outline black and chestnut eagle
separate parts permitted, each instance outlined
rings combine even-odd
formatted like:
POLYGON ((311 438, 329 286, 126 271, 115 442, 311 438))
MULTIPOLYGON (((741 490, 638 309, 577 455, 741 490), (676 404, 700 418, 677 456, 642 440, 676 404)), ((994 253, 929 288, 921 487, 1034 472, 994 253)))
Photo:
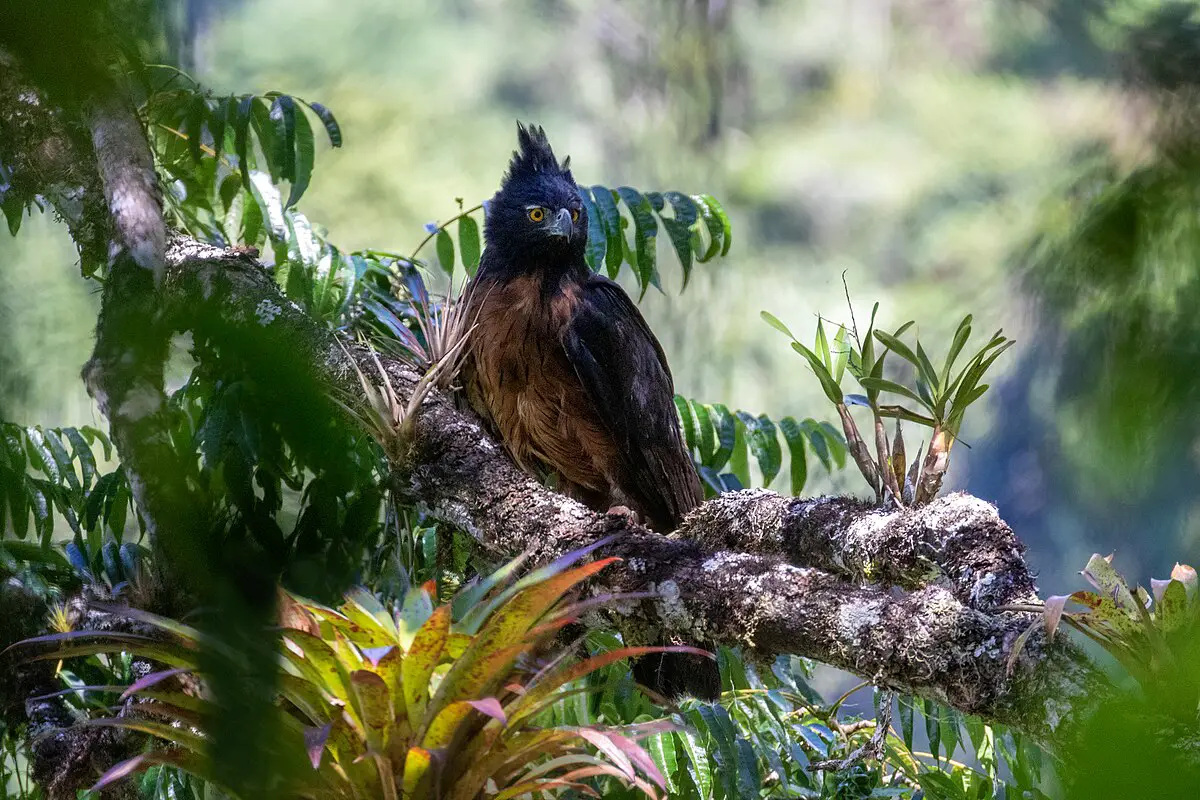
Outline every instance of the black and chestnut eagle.
MULTIPOLYGON (((541 127, 518 125, 519 145, 499 190, 487 206, 484 231, 485 247, 477 275, 468 289, 470 319, 474 320, 465 372, 469 400, 491 425, 516 463, 529 472, 554 475, 559 489, 599 512, 621 507, 631 509, 656 531, 671 532, 704 497, 697 473, 682 440, 673 397, 673 381, 663 350, 630 297, 617 283, 592 272, 585 260, 588 227, 587 213, 566 160, 559 164, 541 127)), ((634 668, 639 680, 666 696, 692 694, 712 699, 720 690, 715 663, 698 657, 673 654, 641 660, 634 668)))

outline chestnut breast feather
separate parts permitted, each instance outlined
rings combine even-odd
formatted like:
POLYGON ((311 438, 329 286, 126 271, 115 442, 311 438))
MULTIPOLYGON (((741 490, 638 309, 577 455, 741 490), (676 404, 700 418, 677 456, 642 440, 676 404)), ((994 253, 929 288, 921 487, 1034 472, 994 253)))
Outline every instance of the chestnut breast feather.
POLYGON ((590 490, 605 491, 610 484, 602 465, 614 463, 615 445, 593 410, 591 402, 566 355, 561 338, 579 299, 578 286, 568 285, 553 295, 545 296, 536 277, 524 276, 503 282, 482 282, 474 287, 472 303, 475 322, 471 344, 472 374, 467 382, 472 402, 491 418, 512 458, 525 470, 540 466, 554 470, 569 482, 590 490))

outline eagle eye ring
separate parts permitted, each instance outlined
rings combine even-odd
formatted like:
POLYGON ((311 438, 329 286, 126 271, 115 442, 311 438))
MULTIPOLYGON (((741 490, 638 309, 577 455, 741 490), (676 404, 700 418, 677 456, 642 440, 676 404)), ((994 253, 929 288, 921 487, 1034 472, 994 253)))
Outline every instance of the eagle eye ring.
POLYGON ((580 216, 580 212, 578 208, 574 208, 570 211, 572 222, 577 222, 580 216))
POLYGON ((527 212, 529 219, 534 222, 542 222, 545 217, 545 210, 540 207, 529 208, 527 212))

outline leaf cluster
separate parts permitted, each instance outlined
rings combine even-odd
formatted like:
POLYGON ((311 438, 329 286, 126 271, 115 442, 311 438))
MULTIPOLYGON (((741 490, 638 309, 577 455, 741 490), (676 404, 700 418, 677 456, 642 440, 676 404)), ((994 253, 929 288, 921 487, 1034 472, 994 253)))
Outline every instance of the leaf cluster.
MULTIPOLYGON (((624 266, 633 275, 642 298, 651 286, 662 291, 657 253, 658 231, 664 229, 682 270, 682 288, 686 289, 694 266, 727 255, 732 244, 732 224, 722 205, 709 194, 688 195, 677 191, 641 191, 626 185, 613 189, 600 185, 580 186, 580 195, 588 215, 588 241, 585 255, 588 265, 595 271, 604 271, 615 280, 624 266)), ((426 225, 426 236, 409 258, 410 262, 415 261, 425 246, 433 240, 440 269, 452 278, 459 263, 467 276, 474 276, 481 255, 478 223, 474 217, 477 213, 486 214, 486 202, 465 209, 459 197, 459 213, 443 223, 431 222, 426 225), (458 259, 456 263, 455 240, 450 233, 452 225, 457 229, 458 259)))
POLYGON ((1112 565, 1112 555, 1105 557, 1093 553, 1081 574, 1097 591, 1082 591, 1048 597, 1042 606, 1020 606, 1018 610, 1037 610, 1043 617, 1028 628, 1017 641, 1009 658, 1009 670, 1013 670, 1030 634, 1041 627, 1052 640, 1063 622, 1095 642, 1113 657, 1144 687, 1155 688, 1164 676, 1177 668, 1181 647, 1200 621, 1200 593, 1196 570, 1189 566, 1176 563, 1168 580, 1151 579, 1151 592, 1140 586, 1131 587, 1112 565))
POLYGON ((823 321, 819 319, 812 348, 798 340, 786 325, 767 311, 760 312, 765 322, 791 339, 791 347, 802 356, 819 381, 828 400, 835 405, 842 422, 848 449, 879 501, 888 498, 898 506, 926 504, 937 496, 967 409, 990 388, 981 380, 998 357, 1014 343, 998 331, 957 370, 958 360, 971 337, 972 315, 965 316, 958 326, 940 368, 935 367, 918 336, 911 346, 902 338, 916 323, 908 320, 890 334, 875 327, 879 304, 873 306, 866 332, 860 338, 856 329, 840 325, 830 344, 823 321), (932 429, 930 441, 923 462, 918 448, 917 457, 908 466, 901 420, 932 429), (870 409, 875 451, 872 455, 849 409, 850 405, 870 409), (885 377, 886 357, 894 352, 914 375, 911 385, 885 377), (843 393, 842 380, 847 371, 858 383, 863 393, 843 393), (889 442, 883 423, 884 418, 896 419, 894 438, 889 442), (884 394, 898 398, 898 402, 881 402, 884 394))
POLYGON ((756 416, 744 411, 732 411, 723 404, 706 404, 676 395, 675 401, 686 443, 709 496, 752 486, 749 456, 753 455, 762 478, 762 487, 769 487, 782 469, 784 458, 779 435, 787 447, 790 470, 790 492, 796 496, 804 489, 808 476, 808 459, 810 450, 827 472, 843 468, 846 460, 846 444, 841 434, 832 425, 809 418, 799 421, 789 415, 775 422, 766 413, 756 416))
MULTIPOLYGON (((338 610, 291 596, 284 607, 278 713, 279 749, 289 758, 284 795, 310 797, 511 798, 568 787, 593 797, 589 779, 609 775, 651 797, 665 784, 661 773, 636 740, 672 729, 669 721, 625 726, 545 726, 543 713, 571 693, 571 685, 601 667, 657 648, 620 648, 575 664, 563 653, 544 655, 554 633, 604 596, 581 605, 563 599, 576 586, 615 560, 605 559, 575 566, 594 546, 518 577, 519 560, 464 588, 449 604, 435 605, 436 588, 429 584, 409 589, 402 602, 390 609, 364 589, 351 590, 338 610)), ((168 667, 140 678, 122 690, 123 714, 90 718, 83 726, 121 728, 148 734, 164 743, 110 769, 93 788, 98 790, 154 764, 169 764, 219 784, 205 741, 205 719, 220 711, 201 695, 178 688, 181 674, 204 680, 198 646, 220 646, 195 628, 139 610, 113 609, 163 632, 165 639, 110 632, 54 633, 23 642, 26 647, 53 647, 32 657, 57 660, 122 651, 168 667)), ((73 688, 74 692, 108 693, 112 686, 73 688)))

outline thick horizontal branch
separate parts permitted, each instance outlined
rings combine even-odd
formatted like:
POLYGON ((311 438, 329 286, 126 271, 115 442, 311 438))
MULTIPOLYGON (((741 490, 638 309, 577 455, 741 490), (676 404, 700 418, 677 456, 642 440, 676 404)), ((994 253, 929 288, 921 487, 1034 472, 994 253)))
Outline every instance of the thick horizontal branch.
POLYGON ((818 567, 855 580, 916 589, 935 583, 943 585, 961 602, 983 611, 1013 602, 1036 602, 1036 587, 1023 558, 1024 547, 991 504, 961 492, 938 499, 926 506, 898 511, 883 510, 862 501, 847 497, 785 498, 768 491, 753 490, 725 494, 693 512, 677 535, 693 539, 708 548, 781 555, 794 564, 818 567))
MULTIPOLYGON (((622 565, 603 574, 601 591, 655 590, 660 598, 621 606, 610 613, 612 624, 633 642, 664 633, 742 648, 761 657, 793 653, 841 667, 892 689, 942 700, 959 709, 1042 736, 1079 717, 1102 691, 1103 681, 1092 665, 1062 636, 1051 645, 1039 629, 1030 636, 1011 676, 1006 668, 1015 639, 1031 625, 1032 615, 994 612, 997 604, 1036 596, 1017 541, 989 504, 957 494, 921 510, 885 514, 849 498, 794 500, 763 491, 726 494, 703 505, 670 537, 655 534, 626 518, 595 513, 520 473, 473 417, 445 395, 434 390, 420 407, 405 463, 393 474, 393 488, 430 514, 469 531, 490 553, 506 558, 525 551, 538 563, 615 534, 603 552, 623 557, 622 565)), ((176 238, 168 250, 167 292, 182 325, 204 324, 208 333, 266 353, 284 349, 345 398, 360 394, 351 356, 367 375, 375 370, 366 353, 344 348, 334 334, 280 294, 271 276, 250 257, 176 238)), ((419 377, 397 361, 382 360, 401 398, 409 396, 419 377)))

